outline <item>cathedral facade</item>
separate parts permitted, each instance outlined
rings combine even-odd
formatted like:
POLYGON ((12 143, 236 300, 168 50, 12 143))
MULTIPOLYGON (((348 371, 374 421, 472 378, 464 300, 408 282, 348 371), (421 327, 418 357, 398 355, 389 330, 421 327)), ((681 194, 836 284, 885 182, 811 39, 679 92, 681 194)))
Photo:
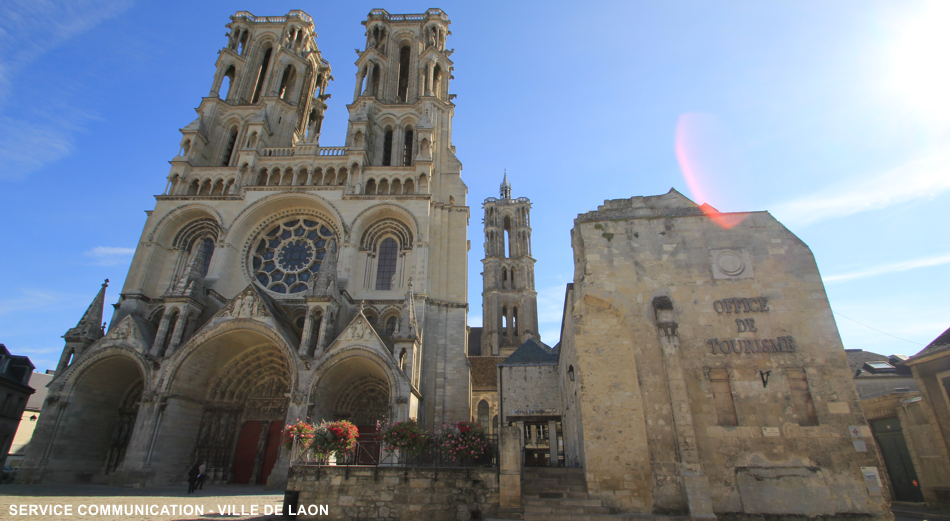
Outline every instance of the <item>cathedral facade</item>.
POLYGON ((382 421, 416 418, 425 426, 469 419, 470 384, 467 357, 467 191, 452 141, 451 50, 446 49, 450 20, 440 9, 417 15, 394 15, 373 9, 365 20, 366 42, 356 62, 356 83, 344 146, 322 146, 319 138, 332 70, 317 46, 312 18, 300 10, 278 17, 257 17, 245 11, 232 15, 208 93, 197 108, 198 118, 183 127, 179 154, 172 159, 164 190, 147 220, 107 332, 101 329, 105 284, 78 325, 65 334, 66 346, 22 471, 33 482, 81 481, 155 484, 179 481, 194 461, 207 461, 211 481, 279 484, 286 475, 286 464, 278 465, 280 429, 297 418, 349 419, 365 431, 382 421))

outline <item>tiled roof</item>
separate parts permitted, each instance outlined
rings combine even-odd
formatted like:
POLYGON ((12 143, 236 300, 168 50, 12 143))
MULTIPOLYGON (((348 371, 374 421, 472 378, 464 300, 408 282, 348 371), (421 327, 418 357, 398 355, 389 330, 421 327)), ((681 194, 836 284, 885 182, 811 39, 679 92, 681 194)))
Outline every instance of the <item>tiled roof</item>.
POLYGON ((950 328, 945 331, 921 351, 912 357, 911 360, 921 357, 948 350, 950 350, 950 328))
POLYGON ((471 367, 471 375, 472 389, 481 391, 488 390, 497 390, 497 365, 503 361, 505 357, 491 357, 471 356, 469 360, 471 367))

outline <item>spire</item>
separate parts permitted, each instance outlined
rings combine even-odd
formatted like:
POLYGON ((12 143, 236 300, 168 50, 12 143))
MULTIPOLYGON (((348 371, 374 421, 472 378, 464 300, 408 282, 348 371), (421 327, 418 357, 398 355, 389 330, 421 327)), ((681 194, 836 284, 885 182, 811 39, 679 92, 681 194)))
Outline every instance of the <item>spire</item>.
POLYGON ((195 244, 195 251, 182 274, 171 292, 171 295, 180 296, 202 297, 202 293, 200 290, 204 277, 205 249, 203 244, 199 242, 195 244))
POLYGON ((416 333, 417 328, 417 324, 413 299, 413 286, 411 276, 408 283, 408 288, 397 325, 394 337, 409 338, 414 338, 418 336, 416 333))
POLYGON ((335 286, 337 271, 337 262, 338 258, 336 245, 336 241, 332 241, 327 246, 326 255, 322 264, 316 276, 311 279, 311 283, 306 296, 317 297, 325 296, 334 297, 336 293, 335 286))
POLYGON ((506 168, 505 170, 504 179, 500 186, 500 194, 503 199, 511 199, 511 186, 507 178, 506 168))
POLYGON ((87 309, 81 319, 75 327, 68 330, 63 337, 68 341, 85 341, 94 342, 103 336, 103 331, 102 322, 105 292, 110 280, 106 279, 97 295, 87 309))

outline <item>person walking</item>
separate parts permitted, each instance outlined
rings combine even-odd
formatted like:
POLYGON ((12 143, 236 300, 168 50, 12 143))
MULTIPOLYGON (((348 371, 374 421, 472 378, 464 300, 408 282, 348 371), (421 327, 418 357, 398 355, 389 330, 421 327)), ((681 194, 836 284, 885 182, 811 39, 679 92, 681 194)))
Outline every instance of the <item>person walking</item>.
POLYGON ((206 476, 207 465, 207 461, 203 461, 199 468, 199 475, 197 485, 197 490, 203 490, 203 483, 205 482, 206 476))
POLYGON ((193 467, 189 470, 188 475, 188 479, 189 487, 188 492, 189 494, 193 493, 196 489, 196 487, 200 473, 199 464, 196 462, 193 467))

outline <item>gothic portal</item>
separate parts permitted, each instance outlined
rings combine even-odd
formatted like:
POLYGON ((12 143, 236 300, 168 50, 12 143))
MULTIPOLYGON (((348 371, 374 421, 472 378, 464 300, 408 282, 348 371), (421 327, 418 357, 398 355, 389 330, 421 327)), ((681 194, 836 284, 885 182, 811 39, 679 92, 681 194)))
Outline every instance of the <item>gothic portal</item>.
POLYGON ((454 108, 449 88, 453 66, 446 44, 450 20, 439 8, 412 15, 393 15, 377 8, 365 19, 366 42, 356 62, 356 80, 345 144, 325 147, 319 140, 332 68, 318 50, 312 17, 295 10, 282 17, 257 17, 243 10, 230 17, 228 40, 218 54, 209 94, 200 101, 197 118, 181 128, 182 138, 161 195, 150 212, 107 333, 101 329, 105 285, 77 326, 67 332, 64 353, 22 471, 33 482, 79 481, 156 484, 178 482, 195 461, 207 461, 213 482, 281 484, 288 466, 278 463, 281 426, 298 418, 348 419, 360 426, 415 417, 426 426, 470 419, 470 390, 466 353, 468 193, 450 134, 454 108))

